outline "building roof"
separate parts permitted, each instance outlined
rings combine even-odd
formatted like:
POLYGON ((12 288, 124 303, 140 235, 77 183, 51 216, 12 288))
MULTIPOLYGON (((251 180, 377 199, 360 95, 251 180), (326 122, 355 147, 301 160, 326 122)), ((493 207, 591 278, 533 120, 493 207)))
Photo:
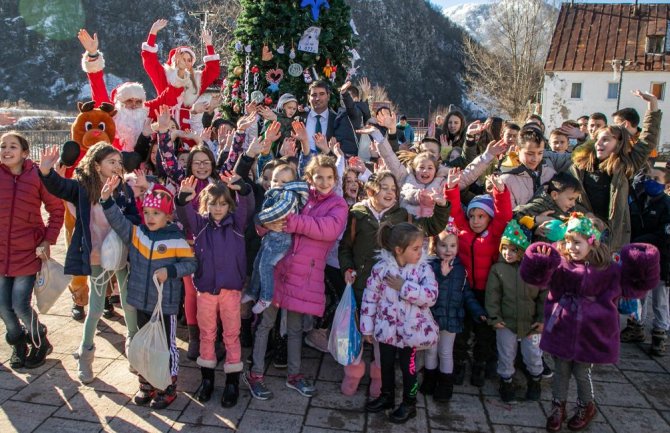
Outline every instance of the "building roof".
POLYGON ((548 72, 555 71, 583 71, 612 72, 612 59, 624 59, 632 62, 626 67, 626 71, 670 71, 670 27, 668 23, 670 19, 670 4, 643 4, 636 6, 632 4, 577 4, 563 3, 559 15, 552 39, 544 70, 548 72), (657 41, 659 37, 664 38, 664 54, 646 54, 648 36, 655 36, 657 41))

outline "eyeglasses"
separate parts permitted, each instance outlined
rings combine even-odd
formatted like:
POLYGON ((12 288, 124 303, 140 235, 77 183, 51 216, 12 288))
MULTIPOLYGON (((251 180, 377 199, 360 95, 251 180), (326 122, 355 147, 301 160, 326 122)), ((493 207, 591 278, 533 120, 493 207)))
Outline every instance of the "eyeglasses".
POLYGON ((192 161, 192 165, 196 167, 208 167, 212 165, 212 162, 209 160, 206 160, 202 161, 192 161))

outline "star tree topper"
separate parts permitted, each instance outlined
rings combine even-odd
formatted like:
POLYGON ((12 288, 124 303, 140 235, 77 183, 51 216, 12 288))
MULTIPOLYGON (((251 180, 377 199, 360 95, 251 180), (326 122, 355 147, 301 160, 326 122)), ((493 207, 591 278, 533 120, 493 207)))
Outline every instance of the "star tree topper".
POLYGON ((328 0, 302 0, 301 4, 301 8, 310 7, 312 8, 312 16, 314 21, 318 21, 320 13, 320 10, 322 6, 328 9, 330 8, 328 0))

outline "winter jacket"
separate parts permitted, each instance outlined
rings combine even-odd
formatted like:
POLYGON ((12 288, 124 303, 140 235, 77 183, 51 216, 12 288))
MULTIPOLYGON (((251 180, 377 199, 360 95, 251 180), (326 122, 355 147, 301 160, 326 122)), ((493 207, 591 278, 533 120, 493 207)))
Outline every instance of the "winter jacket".
MULTIPOLYGON (((575 211, 579 212, 586 213, 586 209, 581 204, 577 203, 574 209, 564 213, 547 192, 544 190, 537 195, 529 202, 527 204, 518 206, 513 209, 515 219, 518 220, 525 216, 529 216, 534 217, 546 211, 554 211, 549 216, 555 219, 559 219, 564 220, 568 218, 571 212, 575 211)), ((535 241, 550 242, 545 238, 534 234, 533 238, 535 241)), ((530 230, 534 233, 539 224, 535 224, 530 230)))
POLYGON ((358 144, 360 139, 360 135, 355 131, 362 128, 370 117, 369 106, 365 103, 355 102, 349 93, 346 92, 341 95, 341 107, 338 111, 335 120, 333 133, 340 143, 342 151, 347 155, 355 156, 358 155, 358 144))
MULTIPOLYGON (((354 205, 349 212, 347 227, 340 243, 338 255, 340 268, 343 273, 352 268, 358 273, 353 285, 357 301, 359 305, 365 285, 375 261, 375 256, 380 247, 377 242, 377 231, 382 223, 387 222, 394 224, 412 221, 406 209, 396 204, 384 212, 380 220, 375 215, 370 208, 369 200, 365 200, 354 205)), ((445 206, 436 206, 432 217, 419 219, 416 223, 424 232, 425 236, 434 236, 440 233, 446 226, 450 212, 450 203, 445 206)))
POLYGON ((442 275, 441 268, 441 264, 439 260, 433 260, 431 264, 438 286, 438 297, 436 303, 431 309, 432 315, 439 325, 439 331, 445 330, 451 333, 459 333, 463 331, 465 316, 465 308, 467 308, 471 315, 478 321, 480 316, 485 316, 486 312, 476 299, 474 294, 467 283, 465 268, 459 258, 455 257, 452 270, 446 276, 442 275))
POLYGON ((437 344, 439 334, 438 327, 429 308, 434 305, 438 296, 438 288, 433 271, 428 261, 428 256, 424 253, 418 263, 405 265, 401 269, 392 253, 382 249, 367 281, 360 312, 360 330, 363 335, 373 335, 378 342, 398 347, 428 348, 437 344), (399 292, 387 285, 384 280, 388 276, 398 276, 406 280, 399 292))
POLYGON ((511 264, 501 260, 492 266, 487 283, 485 298, 486 308, 489 318, 489 323, 493 325, 504 322, 506 328, 519 336, 526 336, 534 330, 530 327, 534 323, 544 323, 544 303, 549 291, 526 283, 520 276, 520 262, 511 264))
POLYGON ((135 225, 126 218, 113 200, 109 199, 101 203, 106 217, 111 227, 129 248, 129 257, 130 271, 127 287, 127 302, 138 310, 146 312, 152 312, 158 300, 158 293, 152 278, 157 269, 167 268, 168 278, 163 285, 163 291, 162 310, 164 315, 174 315, 178 313, 181 301, 182 285, 182 277, 192 274, 197 269, 197 262, 182 232, 176 224, 170 223, 165 227, 155 231, 150 231, 146 225, 135 225))
POLYGON ((64 220, 64 207, 62 201, 49 193, 40 180, 38 167, 31 160, 26 159, 23 164, 21 174, 14 175, 6 165, 0 163, 0 219, 4 222, 0 228, 0 271, 3 276, 10 277, 34 275, 41 269, 41 260, 36 255, 36 249, 44 240, 52 245, 56 243, 64 220), (49 214, 49 219, 46 227, 42 219, 41 212, 42 202, 49 214))
POLYGON ((311 188, 308 202, 299 214, 292 214, 287 217, 285 232, 293 234, 293 243, 286 255, 274 268, 275 287, 273 303, 277 306, 295 312, 322 317, 325 307, 324 269, 329 252, 345 228, 348 208, 344 199, 332 191, 325 195, 311 188))
MULTIPOLYGON (((39 175, 47 190, 52 194, 57 197, 74 204, 76 210, 75 215, 75 228, 66 253, 64 271, 66 275, 91 275, 90 255, 92 250, 92 244, 90 228, 92 203, 89 199, 87 191, 77 180, 62 178, 52 169, 47 176, 39 175)), ((114 194, 114 201, 131 224, 139 224, 140 220, 131 188, 124 184, 120 184, 114 194)))
POLYGON ((512 217, 509 188, 501 192, 494 188, 493 193, 494 208, 495 214, 488 227, 485 231, 479 234, 474 233, 470 227, 468 219, 460 203, 460 190, 456 187, 445 190, 445 194, 451 205, 452 210, 451 215, 455 225, 459 231, 458 239, 459 243, 458 256, 466 267, 469 286, 475 290, 485 290, 488 274, 491 267, 498 259, 500 241, 506 225, 512 217))
POLYGON ((305 205, 309 195, 309 187, 306 182, 298 181, 285 183, 281 188, 272 188, 265 193, 265 200, 263 203, 263 210, 257 214, 255 219, 257 224, 263 224, 283 219, 291 213, 295 212, 305 205))
POLYGON ((501 179, 510 190, 513 208, 518 206, 527 204, 535 195, 539 191, 541 187, 551 180, 556 173, 569 170, 571 163, 570 154, 558 154, 553 152, 547 151, 543 160, 539 167, 540 171, 539 185, 535 184, 534 180, 529 171, 525 166, 521 165, 517 167, 504 169, 501 179))
MULTIPOLYGON (((264 198, 265 191, 261 185, 253 181, 250 177, 250 173, 252 169, 255 159, 246 155, 242 155, 235 167, 235 173, 241 176, 241 177, 253 191, 254 201, 254 205, 253 212, 249 212, 251 220, 255 214, 261 211, 264 198)), ((247 262, 247 267, 246 271, 248 276, 251 276, 253 272, 253 265, 256 256, 260 248, 261 243, 261 239, 257 232, 254 224, 248 224, 245 233, 245 241, 247 262)))
POLYGON ((230 213, 219 223, 215 222, 209 215, 205 216, 198 214, 188 202, 182 206, 178 203, 177 214, 187 231, 194 234, 194 249, 198 264, 193 280, 195 287, 198 291, 218 295, 222 289, 233 290, 241 290, 245 280, 247 268, 244 234, 249 221, 248 214, 253 211, 254 198, 249 188, 246 195, 237 194, 237 206, 234 212, 230 213))
POLYGON ((588 262, 571 262, 561 257, 556 249, 545 243, 534 243, 527 250, 521 264, 520 275, 527 283, 543 287, 548 286, 549 292, 544 308, 544 327, 540 345, 541 349, 562 359, 585 363, 605 364, 618 362, 620 346, 620 322, 617 304, 620 297, 641 298, 658 285, 660 270, 658 249, 648 244, 628 244, 621 250, 620 263, 614 262, 601 269, 590 266, 588 262), (540 245, 551 249, 550 256, 545 256, 535 251, 540 245))

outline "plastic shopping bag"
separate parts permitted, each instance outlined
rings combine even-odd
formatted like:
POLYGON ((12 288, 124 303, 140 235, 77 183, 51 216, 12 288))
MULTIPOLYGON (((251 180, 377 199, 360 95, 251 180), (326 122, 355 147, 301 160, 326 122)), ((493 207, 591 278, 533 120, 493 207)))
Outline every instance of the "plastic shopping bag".
POLYGON ((158 299, 150 320, 145 326, 141 328, 133 338, 128 351, 128 359, 131 366, 153 386, 162 391, 172 384, 172 380, 170 370, 170 355, 163 318, 162 310, 163 284, 159 284, 154 275, 153 280, 158 292, 158 299))
POLYGON ((639 299, 631 298, 631 299, 621 297, 618 302, 618 310, 620 314, 629 316, 633 318, 638 321, 641 320, 641 303, 639 299))
POLYGON ((42 268, 38 273, 34 285, 34 293, 38 310, 42 314, 46 314, 65 290, 71 280, 70 276, 64 274, 64 269, 62 265, 53 259, 42 260, 42 268))
POLYGON ((345 366, 359 361, 362 353, 362 337, 358 326, 356 301, 353 292, 352 286, 348 284, 345 289, 343 295, 337 308, 334 317, 329 338, 328 349, 337 362, 345 366))
POLYGON ((113 229, 107 235, 103 241, 100 259, 102 268, 107 271, 116 271, 125 268, 128 260, 128 249, 119 236, 113 229))

